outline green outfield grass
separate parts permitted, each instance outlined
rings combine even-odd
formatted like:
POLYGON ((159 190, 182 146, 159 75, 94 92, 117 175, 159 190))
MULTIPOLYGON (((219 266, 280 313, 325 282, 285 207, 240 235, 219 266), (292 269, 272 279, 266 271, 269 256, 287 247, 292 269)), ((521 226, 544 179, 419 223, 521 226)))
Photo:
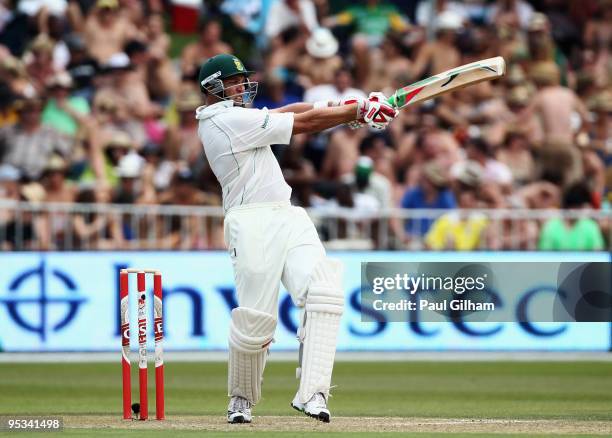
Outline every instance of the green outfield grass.
MULTIPOLYGON (((612 364, 604 362, 413 362, 341 362, 336 365, 333 382, 336 386, 329 406, 336 417, 393 417, 416 418, 538 420, 562 420, 566 422, 612 422, 612 364)), ((57 415, 70 419, 74 417, 121 416, 121 375, 119 362, 88 364, 0 364, 0 414, 57 415)), ((224 363, 166 363, 166 413, 169 421, 174 417, 211 416, 222 421, 226 407, 226 369, 224 363)), ((297 387, 293 363, 271 362, 266 369, 263 399, 254 412, 258 416, 298 416, 288 407, 297 387)), ((94 430, 68 429, 65 434, 83 436, 100 432, 114 436, 132 436, 143 431, 130 430, 128 422, 125 430, 94 430)), ((149 392, 151 417, 154 409, 153 373, 151 371, 149 392)), ((197 431, 181 430, 179 425, 171 436, 191 436, 197 431)), ((164 435, 162 430, 149 430, 147 434, 164 435)), ((324 432, 320 424, 312 423, 317 425, 316 431, 324 432)), ((216 432, 206 436, 221 436, 223 432, 216 432)), ((133 397, 137 399, 137 387, 133 388, 133 397)), ((133 382, 137 381, 134 368, 133 382)))

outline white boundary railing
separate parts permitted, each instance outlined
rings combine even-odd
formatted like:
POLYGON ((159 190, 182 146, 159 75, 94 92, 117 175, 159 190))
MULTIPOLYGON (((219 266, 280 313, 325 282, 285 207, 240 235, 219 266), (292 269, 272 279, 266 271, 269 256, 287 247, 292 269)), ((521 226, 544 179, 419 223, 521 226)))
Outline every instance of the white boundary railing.
MULTIPOLYGON (((223 208, 217 207, 166 205, 53 203, 34 203, 0 200, 0 250, 146 250, 173 249, 194 250, 223 248, 223 208)), ((307 209, 327 247, 331 249, 400 249, 427 250, 423 237, 422 221, 431 221, 448 212, 462 218, 479 214, 487 218, 488 226, 475 250, 537 250, 537 239, 542 226, 547 220, 557 217, 569 220, 587 217, 596 221, 603 233, 607 250, 612 250, 612 216, 609 211, 593 210, 537 210, 515 209, 462 210, 420 209, 394 209, 370 213, 363 213, 350 208, 307 209), (407 222, 412 233, 405 232, 407 222)))

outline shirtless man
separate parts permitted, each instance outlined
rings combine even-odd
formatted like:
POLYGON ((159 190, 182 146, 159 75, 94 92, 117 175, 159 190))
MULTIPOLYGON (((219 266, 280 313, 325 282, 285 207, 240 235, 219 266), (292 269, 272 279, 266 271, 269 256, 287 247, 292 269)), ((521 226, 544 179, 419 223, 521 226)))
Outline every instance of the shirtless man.
POLYGON ((123 51, 124 44, 131 39, 138 38, 138 31, 128 19, 121 13, 118 0, 98 0, 95 9, 94 7, 85 21, 84 36, 89 53, 100 63, 104 64, 115 54, 123 51))
POLYGON ((437 20, 436 35, 436 39, 430 42, 425 43, 418 53, 413 65, 412 74, 414 78, 418 78, 425 77, 451 69, 461 64, 461 56, 455 45, 456 32, 462 28, 461 16, 449 11, 441 13, 437 20))
POLYGON ((299 389, 291 405, 297 410, 325 422, 330 422, 330 413, 327 407, 338 330, 344 303, 342 288, 342 267, 339 261, 327 257, 313 224, 304 210, 290 205, 291 188, 285 182, 281 169, 270 148, 271 144, 289 144, 292 135, 317 132, 345 123, 365 123, 382 130, 397 116, 397 111, 386 103, 380 94, 374 92, 367 98, 292 104, 272 111, 246 108, 257 92, 257 84, 249 81, 249 74, 239 59, 231 55, 221 54, 210 59, 201 66, 198 80, 207 104, 195 110, 199 125, 198 132, 211 167, 221 185, 225 215, 225 241, 233 264, 238 305, 232 312, 229 334, 228 394, 230 398, 227 417, 230 423, 251 423, 251 407, 260 400, 262 378, 269 347, 273 339, 277 321, 279 284, 281 279, 301 313, 298 335, 300 342, 299 389))
POLYGON ((199 40, 189 44, 184 48, 181 54, 181 71, 184 77, 190 77, 195 75, 201 63, 205 60, 218 54, 229 53, 233 51, 229 45, 221 40, 221 27, 219 22, 215 20, 209 20, 202 23, 200 30, 199 40))
POLYGON ((534 65, 531 70, 531 76, 535 83, 538 90, 528 105, 519 116, 519 123, 527 122, 535 116, 539 118, 543 132, 545 142, 558 142, 570 144, 574 142, 574 131, 575 127, 572 122, 572 116, 574 112, 578 113, 583 124, 588 120, 588 111, 577 95, 570 89, 560 85, 560 71, 554 62, 541 62, 534 65))

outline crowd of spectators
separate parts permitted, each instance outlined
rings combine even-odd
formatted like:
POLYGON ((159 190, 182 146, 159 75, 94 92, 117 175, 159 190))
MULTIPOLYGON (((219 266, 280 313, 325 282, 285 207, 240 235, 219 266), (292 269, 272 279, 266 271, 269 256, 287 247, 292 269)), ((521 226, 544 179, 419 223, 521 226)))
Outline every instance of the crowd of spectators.
MULTIPOLYGON (((463 0, 357 0, 207 0, 198 5, 196 23, 178 22, 174 3, 157 0, 0 0, 0 199, 62 203, 221 206, 220 190, 198 140, 194 110, 204 102, 197 85, 198 66, 210 56, 227 52, 237 54, 255 74, 250 79, 260 83, 255 106, 272 108, 298 101, 311 102, 381 91, 389 95, 397 88, 459 65, 500 55, 508 62, 504 79, 478 84, 402 111, 386 132, 341 127, 314 135, 295 135, 289 147, 272 147, 293 190, 293 203, 323 214, 338 211, 376 233, 382 222, 376 215, 391 209, 437 209, 442 213, 403 220, 385 219, 386 248, 591 250, 609 248, 610 220, 595 220, 586 213, 573 219, 529 220, 491 220, 480 209, 580 209, 609 211, 612 200, 611 72, 612 2, 608 0, 463 0)), ((94 248, 120 248, 143 237, 114 214, 90 213, 32 220, 19 232, 23 241, 36 238, 43 249, 63 248, 67 228, 72 240, 92 242, 94 248)), ((159 232, 165 247, 194 249, 222 247, 222 225, 212 222, 190 224, 185 238, 182 221, 170 220, 172 233, 159 232)), ((26 218, 3 210, 0 215, 0 249, 17 249, 15 230, 26 218)), ((349 230, 339 221, 334 238, 351 238, 349 230)), ((325 221, 317 223, 324 238, 329 228, 325 221)))

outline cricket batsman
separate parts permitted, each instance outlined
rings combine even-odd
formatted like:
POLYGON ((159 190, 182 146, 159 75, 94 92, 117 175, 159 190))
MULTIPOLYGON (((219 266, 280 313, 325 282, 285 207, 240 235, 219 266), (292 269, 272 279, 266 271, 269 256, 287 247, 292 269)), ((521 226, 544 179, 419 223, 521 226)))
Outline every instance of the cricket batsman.
POLYGON ((239 59, 229 54, 222 54, 210 58, 201 66, 198 80, 207 104, 195 110, 199 123, 198 133, 208 160, 221 186, 225 213, 224 236, 233 267, 239 306, 232 311, 229 332, 228 393, 230 397, 227 415, 228 423, 251 423, 251 409, 261 398, 262 378, 269 347, 273 341, 277 320, 279 284, 280 280, 289 292, 295 305, 301 308, 298 336, 300 343, 299 367, 296 374, 300 380, 299 388, 291 404, 295 409, 324 422, 330 422, 330 412, 327 406, 340 319, 343 312, 342 266, 339 261, 327 257, 314 226, 304 209, 290 205, 291 188, 285 181, 280 167, 271 149, 270 144, 289 145, 292 135, 317 132, 343 124, 365 125, 382 130, 397 116, 397 110, 388 104, 381 93, 373 93, 367 98, 353 98, 340 101, 323 101, 312 104, 297 103, 273 110, 247 108, 257 93, 257 83, 249 80, 250 73, 239 59))

